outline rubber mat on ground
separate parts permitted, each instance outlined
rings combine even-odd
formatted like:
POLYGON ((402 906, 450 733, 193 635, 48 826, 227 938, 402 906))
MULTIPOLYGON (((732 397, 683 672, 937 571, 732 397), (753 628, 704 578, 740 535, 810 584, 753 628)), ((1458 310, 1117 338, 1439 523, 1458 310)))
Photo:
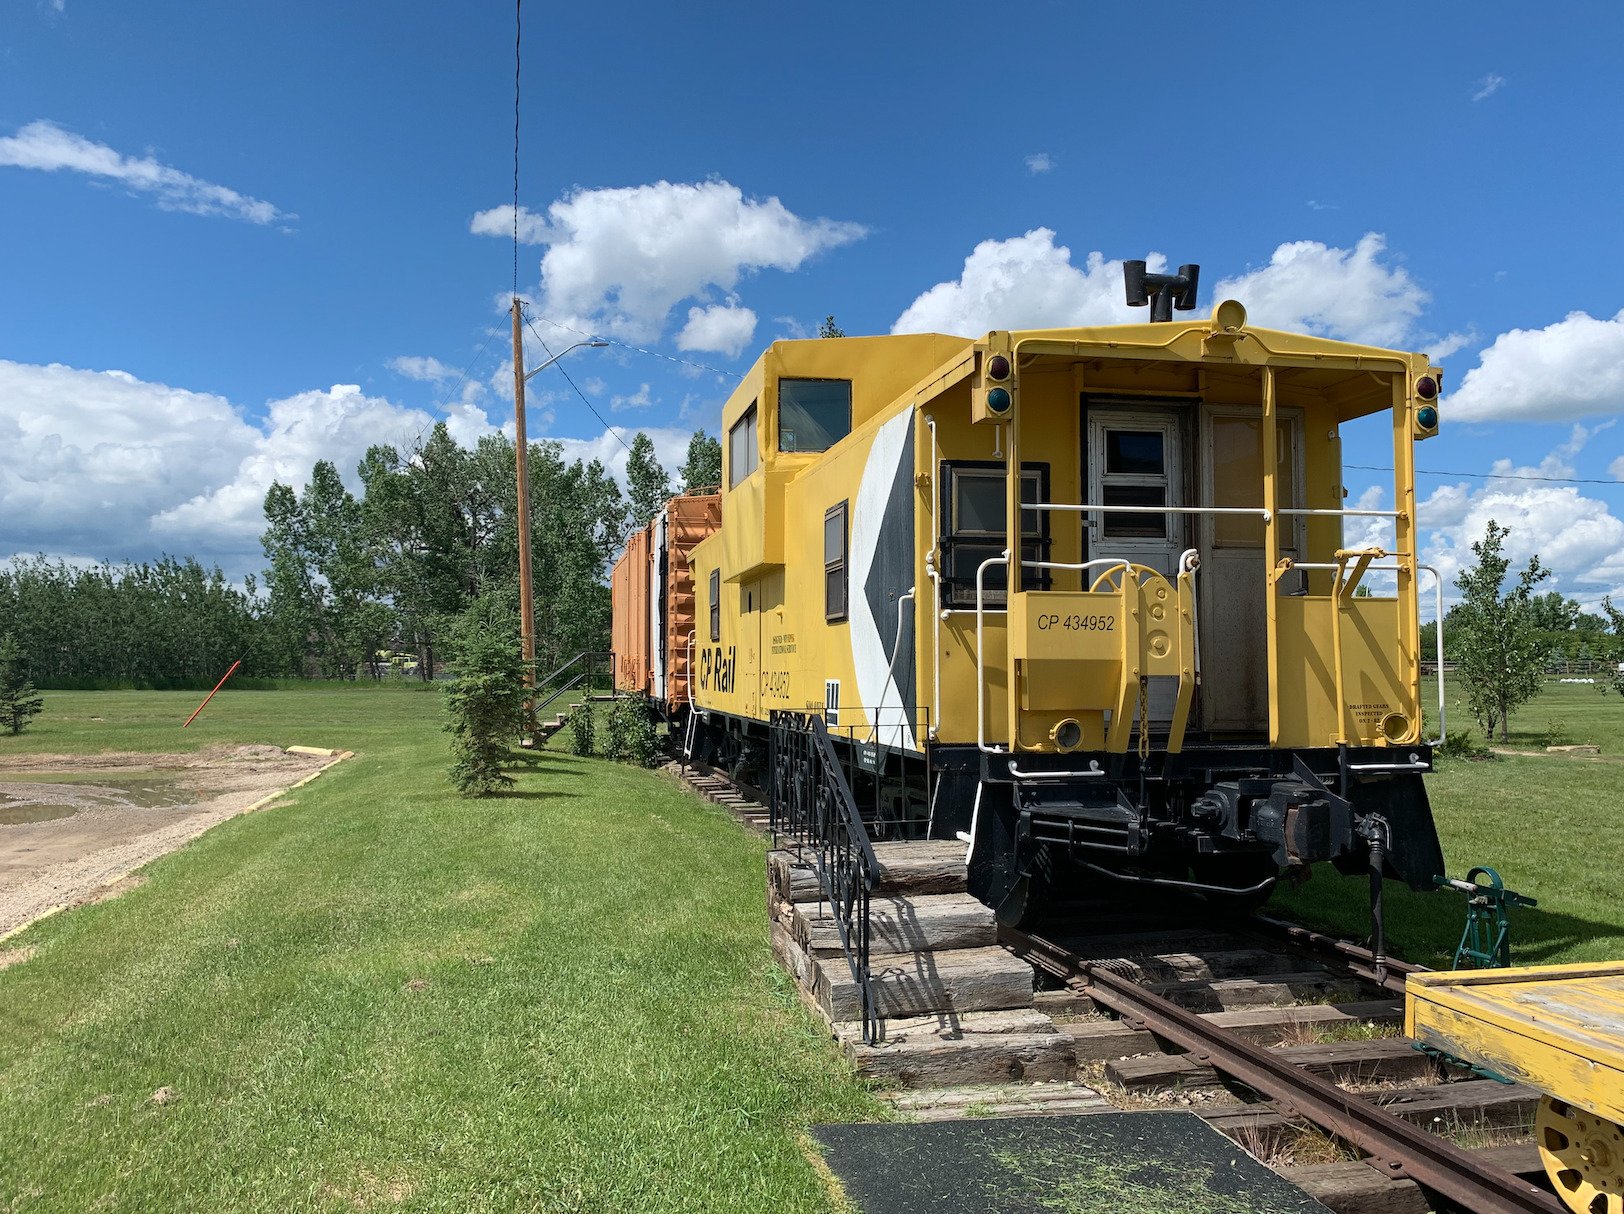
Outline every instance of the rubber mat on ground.
POLYGON ((1068 1116, 973 1119, 918 1124, 886 1123, 813 1126, 812 1133, 849 1200, 864 1214, 940 1214, 944 1210, 971 1210, 993 1214, 1116 1214, 1143 1211, 1202 1211, 1206 1214, 1294 1214, 1325 1209, 1190 1112, 1145 1111, 1068 1116))

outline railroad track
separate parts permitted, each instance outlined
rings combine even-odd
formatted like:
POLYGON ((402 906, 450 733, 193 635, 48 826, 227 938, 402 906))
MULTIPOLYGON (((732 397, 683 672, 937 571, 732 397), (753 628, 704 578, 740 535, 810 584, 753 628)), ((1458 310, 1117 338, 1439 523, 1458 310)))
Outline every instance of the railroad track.
POLYGON ((1439 1199, 1475 1214, 1561 1213, 1566 1209, 1547 1189, 1520 1174, 1543 1171, 1531 1139, 1488 1149, 1467 1150, 1436 1130, 1513 1132, 1531 1127, 1537 1092, 1479 1076, 1419 1051, 1403 1036, 1383 1036, 1304 1044, 1266 1043, 1298 1023, 1335 1030, 1338 1025, 1391 1019, 1402 1004, 1378 1000, 1346 1001, 1352 989, 1337 986, 1337 968, 1349 981, 1401 995, 1404 975, 1421 968, 1390 960, 1378 983, 1374 958, 1362 947, 1261 915, 1235 925, 1235 937, 1275 943, 1237 966, 1251 972, 1233 977, 1221 958, 1247 954, 1216 943, 1181 954, 1108 955, 1125 952, 1121 938, 1040 934, 1000 928, 1004 945, 1109 1017, 1122 1056, 1105 1065, 1106 1076, 1131 1091, 1219 1089, 1238 1098, 1201 1110, 1208 1122, 1253 1144, 1295 1126, 1312 1126, 1364 1158, 1319 1169, 1291 1169, 1335 1209, 1428 1210, 1439 1199), (1248 985, 1336 1000, 1251 1012, 1225 1005, 1225 994, 1241 996, 1248 985), (1319 953, 1322 973, 1304 969, 1294 954, 1319 953), (1181 977, 1168 958, 1190 959, 1181 977))
MULTIPOLYGON (((1405 975, 1423 968, 1390 958, 1381 969, 1363 947, 1266 915, 1215 921, 1210 906, 1094 900, 1029 932, 999 927, 998 942, 1048 980, 1034 1001, 1069 1038, 1083 1083, 1092 1079, 1130 1104, 1183 1104, 1254 1153, 1269 1156, 1307 1131, 1335 1141, 1346 1159, 1305 1166, 1276 1165, 1329 1207, 1350 1214, 1409 1214, 1447 1207, 1485 1214, 1563 1214, 1565 1207, 1539 1182, 1544 1170, 1531 1137, 1537 1093, 1453 1066, 1388 1030, 1402 1020, 1405 975), (1451 1136, 1499 1140, 1493 1146, 1462 1147, 1451 1136)), ((898 1109, 930 1115, 932 1104, 1031 1111, 1014 1082, 981 1089, 897 1092, 898 1109)), ((758 831, 771 825, 757 790, 739 787, 714 768, 684 774, 689 786, 758 831)), ((1058 1101, 1054 1112, 1073 1111, 1074 1101, 1058 1101)))

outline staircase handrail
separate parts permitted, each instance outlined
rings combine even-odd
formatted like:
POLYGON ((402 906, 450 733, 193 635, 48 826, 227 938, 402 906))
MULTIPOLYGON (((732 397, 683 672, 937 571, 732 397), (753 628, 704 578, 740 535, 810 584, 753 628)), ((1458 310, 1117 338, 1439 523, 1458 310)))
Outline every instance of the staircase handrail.
POLYGON ((869 835, 822 715, 776 712, 772 715, 772 776, 769 803, 773 832, 790 836, 799 849, 812 849, 822 897, 830 905, 843 953, 859 993, 864 1041, 871 1044, 880 1039, 881 1023, 870 968, 869 903, 880 869, 869 835))
POLYGON ((582 651, 546 676, 536 681, 534 687, 538 693, 552 684, 555 680, 583 661, 587 664, 566 682, 554 689, 550 695, 536 701, 533 711, 538 713, 594 675, 597 659, 607 659, 612 683, 613 669, 613 651, 582 651))

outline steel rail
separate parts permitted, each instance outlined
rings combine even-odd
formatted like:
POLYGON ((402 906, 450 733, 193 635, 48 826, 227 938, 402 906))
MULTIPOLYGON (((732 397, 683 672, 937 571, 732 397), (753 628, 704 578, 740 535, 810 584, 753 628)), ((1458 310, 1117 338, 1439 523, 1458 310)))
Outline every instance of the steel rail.
POLYGON ((1090 998, 1259 1092, 1284 1115, 1303 1117, 1370 1156, 1366 1162, 1379 1173, 1394 1179, 1405 1178, 1475 1214, 1565 1214, 1565 1207, 1553 1196, 1536 1185, 1484 1163, 1447 1140, 1421 1129, 1256 1045, 1100 966, 1083 960, 1053 941, 1001 926, 1000 937, 1017 955, 1068 983, 1083 983, 1090 998))
POLYGON ((1386 975, 1378 980, 1376 975, 1374 955, 1369 949, 1270 915, 1258 913, 1238 926, 1260 936, 1277 938, 1309 951, 1335 956, 1348 970, 1361 978, 1400 996, 1404 994, 1407 974, 1427 971, 1428 967, 1387 957, 1385 961, 1386 975))

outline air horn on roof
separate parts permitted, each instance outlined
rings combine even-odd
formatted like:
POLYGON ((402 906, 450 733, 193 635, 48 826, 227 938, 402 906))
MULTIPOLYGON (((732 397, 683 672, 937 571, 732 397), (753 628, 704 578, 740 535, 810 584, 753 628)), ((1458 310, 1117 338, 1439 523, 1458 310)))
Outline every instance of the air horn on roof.
POLYGON ((1170 322, 1172 310, 1190 311, 1195 309, 1200 265, 1192 264, 1181 265, 1176 275, 1146 273, 1146 261, 1130 260, 1123 263, 1127 305, 1138 307, 1151 305, 1151 322, 1170 322))

